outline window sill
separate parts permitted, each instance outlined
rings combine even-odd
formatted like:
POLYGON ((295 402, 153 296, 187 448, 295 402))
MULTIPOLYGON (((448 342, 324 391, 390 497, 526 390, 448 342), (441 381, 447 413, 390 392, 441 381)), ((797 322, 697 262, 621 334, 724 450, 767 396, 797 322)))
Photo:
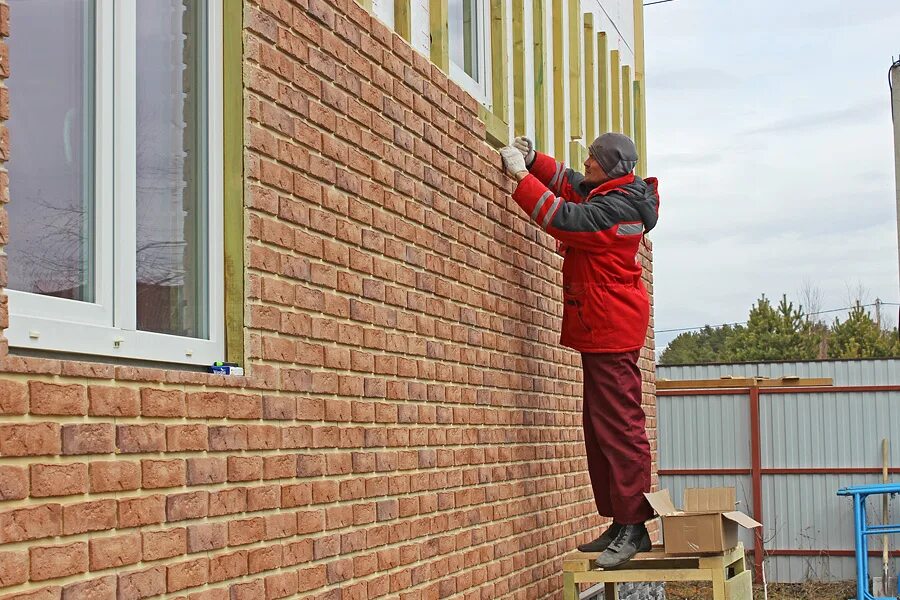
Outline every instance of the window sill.
POLYGON ((275 389, 272 385, 262 378, 247 376, 228 376, 196 371, 153 367, 110 364, 69 359, 61 359, 25 356, 11 354, 0 359, 0 372, 8 374, 51 375, 92 379, 157 383, 202 385, 214 387, 264 389, 275 389))

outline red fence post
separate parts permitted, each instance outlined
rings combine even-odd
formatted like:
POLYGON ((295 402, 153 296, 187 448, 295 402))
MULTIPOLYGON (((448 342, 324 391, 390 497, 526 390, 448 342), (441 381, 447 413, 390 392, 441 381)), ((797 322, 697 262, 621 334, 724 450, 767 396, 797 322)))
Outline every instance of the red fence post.
MULTIPOLYGON (((761 437, 760 412, 760 390, 758 386, 754 386, 749 389, 749 398, 751 437, 751 471, 754 519, 760 523, 764 523, 763 517, 762 496, 761 437)), ((764 554, 764 546, 763 541, 764 527, 754 530, 754 563, 755 571, 754 576, 756 580, 761 583, 764 554)))

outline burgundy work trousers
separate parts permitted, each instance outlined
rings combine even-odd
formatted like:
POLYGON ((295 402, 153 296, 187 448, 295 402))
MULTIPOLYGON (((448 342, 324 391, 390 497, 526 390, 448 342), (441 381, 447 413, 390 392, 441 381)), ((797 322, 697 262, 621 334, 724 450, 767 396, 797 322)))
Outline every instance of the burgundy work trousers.
POLYGON ((642 493, 650 491, 651 479, 651 462, 650 447, 645 428, 645 414, 641 406, 642 392, 642 380, 638 364, 639 350, 625 353, 583 353, 583 426, 589 472, 597 509, 602 516, 611 517, 619 524, 635 524, 644 522, 654 517, 654 511, 642 493))

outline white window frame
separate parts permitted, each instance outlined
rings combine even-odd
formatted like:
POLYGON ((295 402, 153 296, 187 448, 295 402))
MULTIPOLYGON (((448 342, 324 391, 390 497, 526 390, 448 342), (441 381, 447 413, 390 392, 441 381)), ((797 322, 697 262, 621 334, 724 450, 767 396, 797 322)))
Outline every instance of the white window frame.
POLYGON ((95 195, 95 293, 94 302, 88 303, 7 289, 10 317, 6 334, 10 347, 163 362, 205 365, 224 358, 224 272, 222 119, 223 105, 222 0, 208 2, 208 105, 207 109, 208 145, 207 167, 208 183, 208 339, 197 339, 137 330, 136 315, 136 45, 136 0, 96 0, 95 47, 95 155, 94 159, 95 195))
POLYGON ((390 28, 395 30, 395 5, 394 0, 373 0, 372 5, 372 13, 390 28))
POLYGON ((490 81, 491 73, 491 38, 490 21, 491 17, 490 0, 475 0, 477 13, 479 18, 476 30, 477 56, 478 56, 477 69, 480 76, 480 82, 469 76, 462 67, 453 62, 451 51, 449 60, 450 70, 450 77, 454 81, 486 107, 490 109, 492 100, 491 95, 492 86, 490 81))

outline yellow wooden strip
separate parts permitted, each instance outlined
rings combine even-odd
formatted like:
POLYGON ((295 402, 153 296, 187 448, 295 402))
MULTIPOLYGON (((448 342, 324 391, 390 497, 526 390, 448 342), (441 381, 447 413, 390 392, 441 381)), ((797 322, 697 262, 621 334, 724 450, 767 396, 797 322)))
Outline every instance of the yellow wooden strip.
POLYGON ((361 6, 370 11, 371 11, 373 7, 373 3, 372 0, 357 0, 357 1, 361 6))
POLYGON ((509 127, 507 123, 498 116, 484 106, 479 105, 479 115, 486 125, 486 137, 488 142, 497 149, 510 144, 509 133, 509 127))
POLYGON ((657 390, 696 389, 724 388, 763 387, 805 387, 832 386, 834 381, 830 378, 786 378, 764 379, 740 377, 734 378, 689 380, 658 380, 656 384, 657 390))
POLYGON ((739 542, 737 546, 718 555, 705 556, 699 557, 698 567, 702 568, 715 568, 723 570, 744 556, 744 547, 742 542, 739 542))
POLYGON ((491 26, 490 31, 491 51, 492 91, 492 112, 504 122, 508 123, 509 106, 508 87, 509 59, 507 47, 507 19, 506 0, 491 0, 491 26))
POLYGON ((752 587, 752 577, 750 571, 744 571, 725 582, 725 596, 726 600, 753 600, 752 587))
POLYGON ((569 144, 569 165, 576 169, 577 169, 579 165, 583 164, 587 156, 587 147, 579 140, 571 140, 569 144))
POLYGON ((431 61, 446 73, 449 73, 449 44, 448 15, 448 0, 430 0, 430 16, 431 52, 430 50, 431 61))
POLYGON ((244 308, 245 304, 244 281, 244 208, 243 137, 244 127, 243 84, 243 25, 241 3, 225 2, 223 14, 223 156, 224 179, 223 183, 224 257, 224 296, 226 360, 240 364, 244 363, 244 308))
POLYGON ((639 159, 637 170, 638 175, 642 177, 646 177, 647 173, 646 141, 644 127, 644 101, 641 81, 635 80, 633 84, 634 126, 634 140, 638 151, 639 159))
POLYGON ((543 152, 549 152, 547 130, 547 100, 546 69, 545 33, 544 29, 545 0, 533 0, 532 28, 534 41, 533 53, 534 59, 534 103, 535 137, 534 141, 536 149, 543 152))
POLYGON ((597 126, 596 77, 596 64, 594 52, 595 39, 594 35, 593 14, 588 12, 584 17, 584 78, 585 100, 585 142, 589 144, 598 136, 597 126))
POLYGON ((640 101, 635 94, 635 129, 639 134, 640 149, 643 166, 643 173, 647 174, 647 157, 648 153, 647 142, 646 107, 645 67, 644 16, 644 0, 633 0, 634 27, 635 43, 634 49, 635 55, 635 69, 634 78, 639 85, 634 86, 636 91, 640 88, 640 101))
POLYGON ((635 71, 634 76, 636 80, 643 80, 645 76, 644 19, 644 0, 633 0, 634 30, 634 37, 635 71))
POLYGON ((610 131, 611 124, 610 115, 610 102, 611 94, 609 76, 609 59, 607 33, 600 31, 597 35, 597 45, 598 95, 599 127, 599 135, 610 131))
POLYGON ((563 600, 579 600, 579 591, 575 583, 573 574, 569 573, 563 573, 563 600))
POLYGON ((581 2, 580 0, 569 0, 568 29, 568 37, 569 108, 570 139, 583 139, 584 133, 582 122, 582 55, 583 49, 581 38, 583 28, 581 2))
POLYGON ((612 116, 611 131, 622 133, 622 121, 621 106, 622 104, 620 54, 618 50, 611 50, 610 55, 611 95, 611 110, 612 116))
MULTIPOLYGON (((699 557, 680 557, 666 555, 660 547, 650 552, 637 554, 629 564, 635 568, 648 569, 663 569, 667 568, 694 569, 699 568, 699 557)), ((563 572, 581 572, 594 570, 593 560, 600 556, 600 552, 589 553, 573 552, 563 557, 563 572)))
POLYGON ((758 387, 802 387, 825 386, 833 386, 833 378, 798 378, 782 379, 767 379, 757 380, 758 387))
POLYGON ((407 41, 411 41, 411 13, 410 0, 394 0, 394 19, 395 23, 394 28, 397 33, 407 41))
POLYGON ((631 67, 628 65, 623 65, 622 70, 622 88, 623 132, 628 136, 633 138, 632 97, 632 90, 631 67))
POLYGON ((525 25, 524 0, 513 0, 512 5, 513 51, 513 87, 514 131, 516 136, 526 136, 526 90, 525 57, 525 25))
POLYGON ((557 160, 565 161, 567 139, 566 132, 566 118, 567 104, 565 98, 565 84, 566 71, 564 57, 564 45, 566 32, 564 28, 564 0, 553 0, 553 11, 551 16, 553 36, 553 93, 554 115, 553 121, 554 153, 557 160))
POLYGON ((712 571, 708 569, 624 569, 620 568, 608 571, 598 570, 571 573, 576 583, 598 583, 609 582, 624 583, 628 582, 673 581, 712 581, 712 571))

